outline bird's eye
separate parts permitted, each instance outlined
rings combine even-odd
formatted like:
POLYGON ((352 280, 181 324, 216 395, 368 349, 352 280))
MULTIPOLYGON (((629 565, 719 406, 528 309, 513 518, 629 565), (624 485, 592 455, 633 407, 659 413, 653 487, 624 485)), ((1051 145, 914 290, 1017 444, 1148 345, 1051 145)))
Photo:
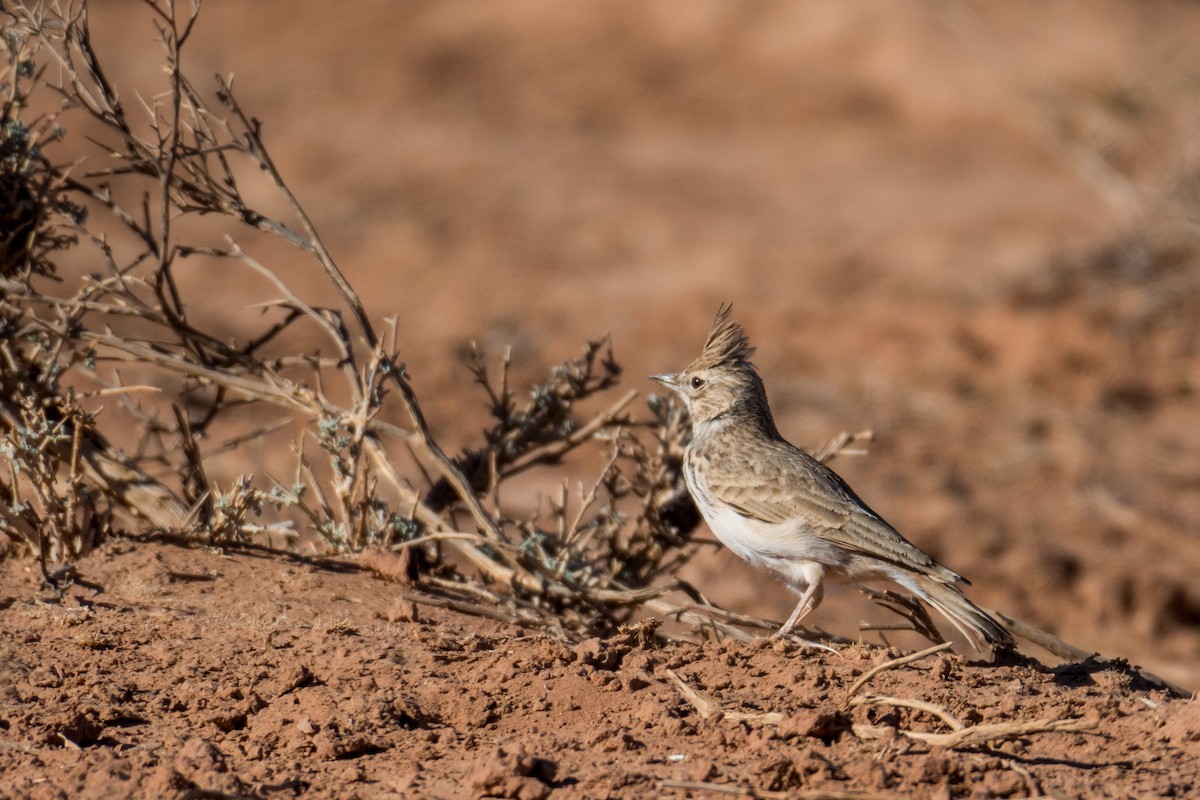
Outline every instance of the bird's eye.
POLYGON ((705 384, 705 379, 698 377, 693 377, 690 382, 693 389, 698 389, 702 388, 705 384))

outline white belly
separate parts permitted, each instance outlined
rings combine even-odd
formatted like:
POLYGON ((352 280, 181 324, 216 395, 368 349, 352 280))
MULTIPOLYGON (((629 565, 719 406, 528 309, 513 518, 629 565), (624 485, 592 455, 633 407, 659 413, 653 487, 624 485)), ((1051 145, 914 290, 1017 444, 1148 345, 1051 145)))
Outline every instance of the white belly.
POLYGON ((779 575, 793 588, 802 590, 815 580, 820 581, 827 571, 834 577, 846 577, 852 555, 797 522, 769 523, 746 517, 729 507, 705 500, 707 493, 703 488, 695 486, 689 473, 688 486, 707 524, 719 541, 741 558, 758 567, 767 569, 779 575))

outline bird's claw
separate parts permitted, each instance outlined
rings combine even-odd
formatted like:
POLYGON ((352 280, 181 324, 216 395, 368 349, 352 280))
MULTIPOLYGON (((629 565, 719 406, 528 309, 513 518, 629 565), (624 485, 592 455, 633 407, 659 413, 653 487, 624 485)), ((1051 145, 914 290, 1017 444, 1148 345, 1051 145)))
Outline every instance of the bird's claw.
POLYGON ((824 643, 810 640, 799 636, 792 632, 781 629, 769 637, 773 639, 792 641, 807 647, 819 650, 823 650, 836 655, 840 655, 839 651, 831 645, 824 643))

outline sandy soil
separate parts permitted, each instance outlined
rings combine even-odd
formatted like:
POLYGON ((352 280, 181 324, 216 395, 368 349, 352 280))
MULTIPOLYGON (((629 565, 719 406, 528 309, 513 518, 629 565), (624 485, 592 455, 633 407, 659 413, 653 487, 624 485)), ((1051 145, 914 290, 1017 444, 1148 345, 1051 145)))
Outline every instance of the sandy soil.
MULTIPOLYGON (((1200 7, 1162 0, 1127 2, 644 3, 563 4, 541 0, 411 3, 360 0, 348 14, 315 0, 206 5, 185 65, 198 75, 235 72, 243 103, 264 121, 272 153, 374 315, 397 316, 402 348, 437 434, 449 450, 469 442, 486 420, 459 356, 472 340, 494 354, 511 344, 517 381, 532 380, 594 336, 609 331, 632 388, 655 390, 642 376, 679 367, 696 354, 718 303, 731 300, 754 342, 779 425, 793 441, 810 446, 843 430, 875 429, 870 455, 837 465, 863 498, 919 545, 973 580, 972 597, 1109 656, 1124 656, 1192 689, 1200 687, 1200 278, 1196 253, 1194 117, 1200 96, 1200 7)), ((397 599, 404 588, 352 567, 116 544, 80 567, 104 592, 75 591, 62 605, 43 604, 24 564, 4 564, 0 716, 0 794, 19 796, 159 796, 193 789, 264 796, 462 796, 464 781, 507 796, 656 796, 659 779, 706 780, 777 789, 849 788, 910 796, 1014 796, 1052 789, 1068 796, 1184 795, 1196 790, 1197 704, 1166 700, 1114 673, 1018 666, 989 669, 944 656, 880 676, 875 690, 941 703, 966 722, 1085 716, 1100 725, 1088 734, 1050 733, 965 754, 899 740, 865 742, 825 721, 856 674, 885 654, 856 648, 839 656, 738 645, 661 648, 636 636, 578 647, 421 607, 397 599), (700 718, 667 677, 667 668, 736 711, 783 713, 780 725, 700 718)), ((136 1, 97 2, 92 19, 115 81, 151 98, 162 86, 151 25, 136 1)), ((792 598, 721 551, 689 567, 688 579, 734 610, 784 617, 792 598)), ((831 593, 813 622, 850 636, 870 609, 850 594, 831 593)), ((195 258, 181 281, 216 308, 230 306, 225 274, 195 258)), ((854 710, 852 721, 945 731, 923 713, 854 710)), ((241 453, 219 466, 218 481, 262 467, 241 453)), ((317 285, 297 262, 294 283, 301 292, 317 285)), ((296 257, 259 244, 262 259, 296 257)))
POLYGON ((765 640, 750 644, 660 645, 649 625, 573 644, 407 600, 394 556, 310 564, 275 556, 117 542, 86 560, 80 567, 103 590, 78 588, 61 604, 40 601, 36 569, 9 563, 0 596, 0 797, 59 798, 160 797, 684 797, 664 782, 705 782, 772 790, 857 791, 868 797, 1072 797, 1187 796, 1200 789, 1200 703, 1172 700, 1114 669, 987 665, 944 654, 881 673, 867 685, 873 693, 934 703, 965 725, 1075 718, 1097 726, 1087 732, 1046 732, 961 752, 899 736, 896 730, 947 732, 946 724, 924 712, 883 707, 837 710, 858 675, 898 653, 854 644, 835 655, 765 640), (707 716, 681 693, 674 675, 713 704, 707 716), (866 740, 852 733, 854 724, 877 726, 883 738, 866 740))

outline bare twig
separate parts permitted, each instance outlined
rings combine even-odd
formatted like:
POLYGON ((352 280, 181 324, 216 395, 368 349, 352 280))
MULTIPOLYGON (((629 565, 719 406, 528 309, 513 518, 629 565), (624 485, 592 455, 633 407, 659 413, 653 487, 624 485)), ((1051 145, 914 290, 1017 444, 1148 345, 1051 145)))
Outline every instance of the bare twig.
POLYGON ((826 464, 841 455, 862 455, 866 453, 866 449, 849 449, 857 443, 867 443, 873 440, 873 430, 867 429, 856 433, 843 432, 828 442, 815 449, 812 454, 815 459, 826 464))
POLYGON ((934 624, 926 608, 917 599, 889 590, 878 590, 871 587, 860 585, 859 590, 874 600, 877 604, 902 617, 907 621, 907 625, 891 626, 866 623, 860 623, 860 630, 913 630, 937 645, 945 641, 934 624))
MULTIPOLYGON (((1098 724, 1096 720, 1080 718, 1065 719, 1045 719, 986 724, 967 727, 948 733, 936 733, 913 731, 900 731, 902 735, 912 739, 948 749, 968 749, 996 742, 1014 739, 1040 733, 1059 732, 1080 732, 1094 729, 1098 724)), ((895 729, 886 726, 856 725, 852 726, 854 735, 863 739, 876 739, 891 736, 895 729)))
POLYGON ((779 724, 784 716, 777 712, 746 712, 730 711, 723 709, 718 701, 688 685, 675 671, 667 668, 666 672, 680 694, 695 709, 702 719, 727 719, 731 721, 765 724, 779 724))
POLYGON ((884 705, 895 707, 900 707, 923 711, 937 717, 947 724, 953 730, 960 730, 965 726, 950 714, 948 710, 934 704, 914 699, 893 697, 868 693, 854 696, 847 701, 846 707, 861 707, 884 705))
POLYGON ((880 673, 916 662, 935 654, 947 650, 952 647, 952 643, 944 642, 921 651, 887 661, 873 667, 858 678, 847 691, 846 695, 841 704, 843 710, 848 708, 851 700, 870 680, 880 673))
POLYGON ((1090 662, 1102 667, 1107 666, 1117 670, 1131 672, 1150 685, 1161 688, 1180 698, 1192 697, 1192 692, 1149 671, 1123 662, 1105 658, 1094 652, 1081 649, 1070 644, 1048 632, 998 611, 988 611, 1005 625, 1014 635, 1038 646, 1066 661, 1074 663, 1090 662))

